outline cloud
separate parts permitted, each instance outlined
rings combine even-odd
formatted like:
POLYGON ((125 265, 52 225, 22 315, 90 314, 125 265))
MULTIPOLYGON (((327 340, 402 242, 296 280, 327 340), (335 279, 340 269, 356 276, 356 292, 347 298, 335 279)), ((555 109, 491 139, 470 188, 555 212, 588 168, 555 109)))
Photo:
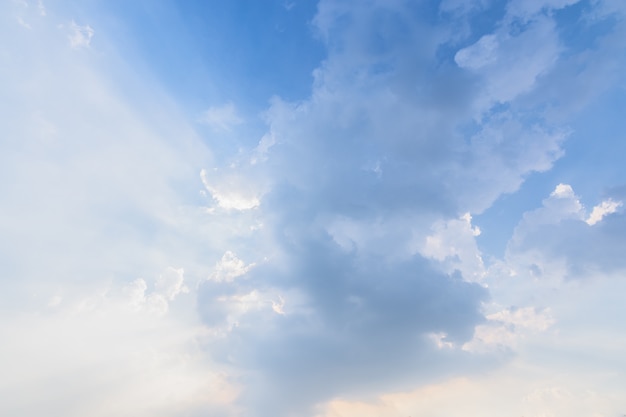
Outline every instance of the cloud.
POLYGON ((500 349, 517 349, 522 339, 526 338, 534 333, 544 332, 554 324, 555 320, 552 316, 549 309, 540 310, 535 307, 527 307, 519 308, 513 307, 490 314, 486 316, 487 322, 477 327, 473 339, 463 345, 463 349, 474 352, 499 350, 500 349))
POLYGON ((602 202, 598 205, 594 207, 587 220, 586 219, 586 223, 592 226, 596 224, 602 220, 606 216, 613 213, 617 212, 618 208, 622 207, 623 203, 620 201, 614 201, 609 199, 602 202))
POLYGON ((447 270, 451 273, 455 270, 461 271, 466 280, 480 282, 485 272, 482 257, 477 245, 475 237, 481 234, 479 227, 472 226, 471 221, 471 215, 467 213, 459 219, 448 220, 447 222, 438 222, 433 225, 433 233, 427 236, 423 242, 418 247, 419 252, 424 256, 433 258, 448 265, 447 270))
MULTIPOLYGON (((472 216, 485 212, 506 194, 515 193, 530 175, 550 170, 564 152, 576 106, 563 108, 557 118, 551 104, 568 98, 565 80, 600 80, 612 63, 610 53, 623 49, 618 25, 592 50, 568 47, 556 9, 568 7, 569 1, 510 2, 500 15, 490 2, 443 1, 439 7, 397 1, 321 1, 313 25, 329 54, 316 70, 310 96, 291 102, 274 96, 264 114, 267 130, 243 141, 236 127, 245 123, 232 102, 209 108, 201 120, 217 134, 237 138, 238 149, 208 148, 176 104, 133 65, 106 48, 107 33, 92 19, 103 42, 91 45, 94 29, 71 22, 70 46, 97 49, 95 54, 72 54, 54 13, 22 20, 32 28, 0 27, 9 56, 21 56, 0 69, 2 79, 22 81, 0 86, 4 97, 0 187, 0 260, 5 278, 3 311, 16 320, 0 320, 0 363, 11 377, 0 380, 0 392, 11 400, 0 408, 6 415, 26 406, 28 415, 146 415, 286 416, 415 413, 458 413, 466 403, 478 410, 498 392, 518 408, 535 414, 574 409, 556 402, 584 397, 585 388, 543 372, 512 382, 505 374, 545 368, 531 352, 574 343, 572 358, 584 352, 571 324, 582 318, 571 312, 595 296, 589 319, 603 311, 608 321, 620 319, 598 300, 621 293, 616 279, 601 291, 585 283, 623 272, 624 190, 610 189, 589 214, 571 186, 560 183, 538 208, 523 215, 500 261, 482 253, 472 216), (361 401, 373 397, 388 399, 375 406, 361 401)), ((601 80, 595 92, 576 97, 577 109, 613 81, 601 80)), ((596 397, 589 409, 608 411, 596 397)))
POLYGON ((515 192, 529 173, 547 171, 559 156, 569 129, 545 122, 541 108, 515 108, 515 100, 536 86, 535 79, 550 70, 559 53, 559 41, 549 17, 538 18, 521 33, 509 34, 506 27, 492 36, 493 61, 485 52, 480 65, 461 69, 453 60, 441 63, 438 50, 454 41, 452 26, 434 29, 420 14, 398 3, 358 4, 321 2, 315 23, 328 45, 329 56, 316 71, 311 97, 291 104, 275 97, 266 113, 268 131, 259 145, 264 156, 241 166, 240 177, 267 184, 256 210, 264 226, 252 248, 242 244, 235 252, 249 262, 264 261, 235 279, 207 280, 200 286, 199 309, 205 323, 221 335, 208 349, 216 357, 242 371, 243 390, 240 401, 252 415, 310 415, 315 406, 334 397, 371 394, 393 386, 399 389, 427 383, 435 376, 470 372, 475 364, 501 360, 498 351, 488 358, 461 348, 473 339, 475 329, 486 322, 483 310, 490 293, 480 282, 486 272, 475 239, 478 231, 471 223, 471 214, 485 210, 504 193, 515 192), (531 57, 533 71, 519 65, 523 80, 510 73, 511 63, 522 55, 531 57))
POLYGON ((547 199, 543 200, 542 207, 526 213, 516 229, 507 249, 507 256, 511 264, 522 270, 526 269, 539 276, 552 276, 558 279, 571 278, 591 278, 598 275, 610 275, 626 267, 618 254, 623 248, 625 243, 620 234, 624 226, 624 215, 617 210, 621 207, 620 201, 609 198, 593 208, 589 215, 570 185, 560 183, 547 199))
POLYGON ((241 179, 235 175, 230 175, 229 177, 219 176, 217 180, 210 181, 208 172, 202 168, 200 175, 205 188, 221 208, 228 210, 232 209, 241 211, 248 210, 258 207, 260 203, 257 190, 252 189, 252 184, 248 183, 242 183, 241 179))
POLYGON ((243 123, 243 119, 238 115, 235 106, 231 101, 221 106, 217 106, 209 107, 204 113, 201 119, 202 122, 208 125, 215 130, 220 131, 229 131, 233 127, 242 123, 243 123))
POLYGON ((476 97, 476 106, 481 111, 486 111, 496 103, 505 103, 531 91, 540 77, 545 76, 557 60, 561 49, 554 20, 541 15, 535 15, 520 30, 513 19, 510 23, 504 18, 502 23, 494 33, 482 36, 477 42, 458 51, 455 56, 455 61, 460 67, 473 72, 479 77, 483 86, 482 94, 476 97))
POLYGON ((458 51, 455 56, 455 62, 461 67, 476 70, 484 67, 487 65, 495 62, 497 58, 496 51, 498 47, 498 38, 494 35, 485 35, 479 39, 476 43, 471 46, 458 51))
POLYGON ((209 277, 209 279, 218 282, 231 282, 235 279, 246 274, 250 269, 254 267, 254 264, 247 265, 232 252, 231 251, 227 251, 216 265, 214 270, 209 277))
POLYGON ((73 20, 70 25, 70 29, 71 33, 68 36, 71 47, 75 49, 82 48, 90 48, 91 40, 94 34, 94 30, 88 25, 81 26, 76 23, 73 20))
MULTIPOLYGON (((275 97, 266 114, 271 144, 254 163, 256 176, 266 176, 267 190, 262 195, 258 209, 263 222, 264 262, 231 283, 203 282, 200 295, 202 316, 207 324, 227 329, 211 351, 228 363, 255 372, 244 372, 241 402, 258 415, 307 415, 315 405, 334 397, 367 395, 382 389, 399 389, 427 383, 432 375, 469 372, 485 352, 494 363, 521 345, 519 341, 546 332, 555 322, 550 309, 537 304, 537 299, 503 308, 488 303, 490 293, 484 285, 506 280, 484 264, 476 240, 477 230, 471 223, 471 215, 483 212, 505 193, 514 193, 531 173, 548 171, 563 154, 563 145, 572 130, 550 118, 539 90, 564 58, 557 20, 547 11, 568 6, 564 3, 540 3, 516 11, 513 3, 492 31, 465 38, 443 23, 436 28, 416 10, 395 2, 360 4, 321 2, 314 23, 328 47, 328 57, 317 70, 310 98, 290 103, 275 97), (276 313, 266 300, 280 296, 283 314, 276 313), (266 301, 251 309, 236 307, 250 299, 266 301), (453 50, 446 62, 442 50, 453 50), (454 372, 444 364, 455 363, 454 372)), ((546 209, 527 215, 514 234, 503 270, 525 276, 516 260, 518 244, 533 253, 549 244, 543 232, 555 223, 574 222, 588 228, 586 213, 571 189, 562 184, 544 204, 546 209)), ((527 263, 526 270, 540 274, 544 266, 563 267, 560 259, 544 264, 527 263)), ((495 286, 496 295, 506 292, 495 286)))

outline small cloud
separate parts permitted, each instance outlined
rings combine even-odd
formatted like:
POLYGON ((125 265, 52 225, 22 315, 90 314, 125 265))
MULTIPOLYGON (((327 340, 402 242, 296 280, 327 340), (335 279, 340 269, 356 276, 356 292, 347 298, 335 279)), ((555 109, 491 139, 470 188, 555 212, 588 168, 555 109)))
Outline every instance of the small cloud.
POLYGON ((259 161, 263 161, 267 160, 267 155, 271 147, 275 145, 276 143, 275 137, 270 133, 263 136, 254 150, 251 158, 249 162, 253 165, 259 162, 259 161))
POLYGON ((452 219, 435 223, 432 227, 432 233, 419 242, 416 249, 424 256, 441 262, 450 274, 456 270, 460 271, 465 279, 471 281, 480 281, 484 277, 485 271, 482 256, 476 244, 475 238, 481 234, 480 228, 472 225, 472 217, 470 213, 466 213, 457 219, 452 219))
POLYGON ((484 35, 479 41, 472 45, 457 52, 455 56, 455 61, 459 67, 463 68, 476 70, 496 61, 497 55, 498 41, 495 35, 484 35))
POLYGON ((82 47, 86 48, 90 47, 90 43, 92 38, 94 34, 94 30, 88 25, 81 26, 72 21, 70 27, 71 33, 69 36, 70 46, 75 49, 82 48, 82 47))
POLYGON ((283 298, 284 297, 278 296, 278 301, 274 301, 274 300, 271 301, 272 305, 272 309, 276 314, 285 315, 284 308, 285 302, 283 298))
POLYGON ((164 316, 168 311, 169 307, 168 302, 165 296, 156 292, 148 292, 148 287, 146 282, 143 278, 139 278, 123 287, 122 292, 126 301, 126 305, 134 312, 143 312, 157 316, 164 316))
POLYGON ((574 192, 571 186, 567 184, 563 184, 561 183, 556 186, 556 187, 554 191, 550 194, 551 197, 560 198, 572 198, 576 197, 574 192))
POLYGON ((618 208, 623 205, 621 201, 614 201, 609 199, 604 201, 600 204, 594 207, 586 222, 590 226, 594 225, 602 220, 605 216, 616 212, 618 208))
POLYGON ((260 201, 258 197, 249 190, 242 187, 239 187, 235 184, 224 183, 220 188, 213 185, 209 180, 206 170, 202 169, 200 174, 202 182, 206 189, 221 208, 228 210, 232 209, 241 211, 253 209, 260 205, 260 201))
POLYGON ((249 270, 256 265, 253 263, 247 265, 232 252, 228 251, 224 253, 221 259, 216 265, 214 270, 208 279, 218 282, 233 282, 238 277, 246 274, 249 270))
POLYGON ((447 338, 447 334, 444 332, 435 332, 437 333, 432 333, 427 336, 431 341, 439 350, 448 349, 454 349, 455 347, 454 343, 450 342, 447 338))
POLYGON ((204 123, 208 125, 215 130, 227 131, 231 130, 232 127, 243 123, 243 119, 240 118, 233 103, 230 102, 222 106, 213 106, 206 110, 201 120, 204 123))
POLYGON ((27 29, 32 29, 32 27, 20 17, 18 17, 17 20, 18 24, 23 27, 27 29))
POLYGON ((42 1, 43 0, 39 0, 37 6, 40 16, 46 16, 46 9, 42 1))

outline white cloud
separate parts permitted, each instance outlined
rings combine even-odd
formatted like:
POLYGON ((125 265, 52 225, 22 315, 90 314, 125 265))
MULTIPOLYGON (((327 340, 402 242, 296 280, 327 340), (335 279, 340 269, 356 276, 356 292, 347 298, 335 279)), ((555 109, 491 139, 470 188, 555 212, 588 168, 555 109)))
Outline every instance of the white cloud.
POLYGON ((76 49, 81 48, 86 48, 90 47, 91 41, 94 34, 94 30, 88 25, 80 26, 76 22, 72 21, 70 25, 70 30, 71 32, 68 36, 71 47, 76 49))
MULTIPOLYGON (((576 197, 571 186, 568 184, 563 184, 561 183, 556 186, 555 190, 551 193, 550 197, 555 197, 561 199, 576 199, 576 197)), ((577 207, 580 207, 580 203, 576 203, 577 207)))
MULTIPOLYGON (((574 192, 571 186, 567 184, 558 184, 547 199, 542 200, 543 207, 533 211, 524 214, 522 224, 531 224, 535 226, 550 224, 556 224, 564 220, 572 219, 573 220, 583 220, 586 215, 585 210, 578 197, 574 192)), ((513 240, 521 236, 523 232, 523 226, 519 225, 513 240)))
POLYGON ((256 265, 253 263, 246 265, 244 261, 240 259, 231 251, 225 252, 220 261, 216 264, 214 269, 208 279, 218 282, 231 282, 237 278, 244 275, 256 265))
POLYGON ((208 171, 202 168, 200 174, 203 184, 206 189, 216 201, 219 207, 228 210, 237 210, 241 211, 253 209, 259 206, 260 200, 255 189, 251 189, 251 183, 246 182, 243 178, 236 175, 232 175, 226 178, 219 178, 214 181, 210 181, 208 171))
POLYGON ((614 201, 610 199, 600 203, 598 206, 593 207, 592 211, 586 221, 586 223, 592 226, 596 224, 602 220, 606 216, 613 213, 617 212, 618 208, 622 207, 623 203, 620 201, 614 201))
POLYGON ((37 8, 39 12, 40 16, 46 16, 46 9, 44 4, 42 0, 38 0, 37 4, 37 8))
POLYGON ((129 306, 135 311, 145 311, 158 316, 161 316, 167 313, 169 309, 169 303, 172 301, 180 294, 188 293, 189 289, 184 284, 183 270, 168 267, 165 272, 159 275, 152 290, 148 290, 148 284, 144 279, 140 278, 133 281, 122 288, 122 292, 129 306))
POLYGON ((213 106, 208 108, 204 113, 201 119, 202 122, 208 125, 212 128, 219 131, 228 131, 240 124, 244 121, 238 114, 234 104, 231 101, 221 106, 213 106))
POLYGON ((31 25, 25 22, 21 17, 17 17, 17 21, 19 25, 27 29, 32 29, 31 25))
POLYGON ((456 269, 462 272, 464 279, 471 281, 480 281, 485 273, 482 257, 477 245, 475 238, 481 233, 479 228, 471 224, 471 215, 467 213, 459 219, 453 219, 446 221, 440 221, 434 224, 432 228, 433 233, 427 236, 418 249, 422 255, 435 259, 441 262, 446 266, 446 270, 451 273, 456 269))
POLYGON ((458 51, 455 56, 455 61, 460 67, 475 70, 477 70, 487 65, 495 63, 497 59, 498 38, 494 34, 482 36, 475 44, 458 51))
POLYGON ((164 296, 168 300, 173 300, 180 294, 189 293, 189 288, 184 283, 184 270, 181 268, 177 269, 170 267, 160 275, 155 284, 155 292, 159 293, 164 296))

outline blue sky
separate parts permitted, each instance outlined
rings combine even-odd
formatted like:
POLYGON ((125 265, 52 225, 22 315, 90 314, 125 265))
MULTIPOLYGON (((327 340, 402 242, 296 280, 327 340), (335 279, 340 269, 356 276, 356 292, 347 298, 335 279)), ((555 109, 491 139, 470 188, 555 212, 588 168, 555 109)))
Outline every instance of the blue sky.
POLYGON ((10 0, 0 5, 0 107, 0 266, 2 270, 0 304, 0 414, 26 416, 213 416, 224 417, 523 416, 615 417, 626 413, 624 274, 626 175, 622 162, 626 128, 626 7, 621 0, 375 0, 154 2, 10 0))

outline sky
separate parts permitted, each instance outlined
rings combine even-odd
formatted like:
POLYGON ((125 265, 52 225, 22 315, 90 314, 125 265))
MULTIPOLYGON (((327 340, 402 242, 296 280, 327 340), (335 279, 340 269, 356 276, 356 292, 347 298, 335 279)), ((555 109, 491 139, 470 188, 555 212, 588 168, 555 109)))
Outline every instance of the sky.
POLYGON ((626 3, 621 0, 342 0, 122 1, 4 0, 0 6, 0 415, 28 417, 201 417, 447 417, 455 415, 490 417, 618 417, 626 414, 626 206, 626 3))

